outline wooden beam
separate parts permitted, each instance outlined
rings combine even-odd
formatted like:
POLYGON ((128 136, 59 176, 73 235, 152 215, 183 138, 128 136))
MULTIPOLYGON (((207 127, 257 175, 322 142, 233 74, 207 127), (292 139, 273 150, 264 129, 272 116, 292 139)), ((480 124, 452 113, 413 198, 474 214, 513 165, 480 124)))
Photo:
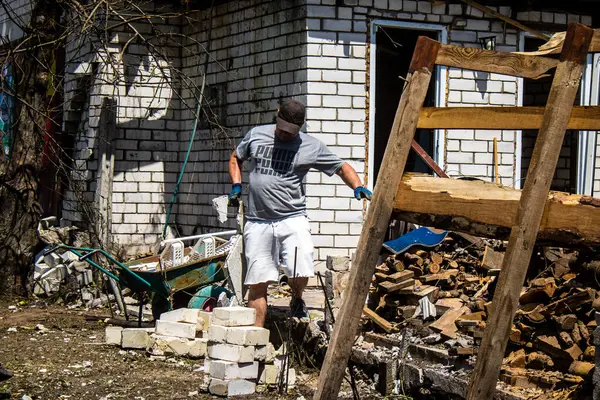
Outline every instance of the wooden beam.
POLYGON ((528 32, 534 36, 546 41, 550 40, 550 37, 530 28, 511 18, 497 12, 491 9, 472 0, 460 0, 463 2, 485 13, 504 21, 513 26, 524 31, 528 32))
MULTIPOLYGON (((542 55, 559 54, 562 48, 566 34, 566 32, 558 32, 553 35, 548 42, 540 46, 539 50, 534 52, 519 52, 516 54, 531 55, 542 55)), ((589 53, 596 52, 600 52, 600 29, 594 29, 594 35, 588 51, 589 53)))
POLYGON ((374 311, 368 308, 369 307, 364 307, 363 312, 367 317, 381 328, 387 333, 391 333, 394 331, 394 327, 391 323, 380 316, 374 311))
MULTIPOLYGON (((541 129, 544 112, 544 107, 425 107, 421 111, 417 128, 432 129, 541 129)), ((568 124, 567 129, 580 130, 600 130, 600 106, 575 106, 572 111, 568 124)))
POLYGON ((409 69, 409 76, 400 100, 383 159, 372 201, 368 209, 350 274, 349 283, 337 320, 319 377, 318 387, 313 399, 328 400, 337 398, 357 331, 361 315, 392 210, 396 189, 402 177, 416 129, 418 117, 426 96, 440 43, 426 37, 419 37, 409 69))
MULTIPOLYGON (((402 220, 432 227, 468 233, 479 236, 501 239, 507 239, 510 233, 510 228, 516 223, 518 205, 522 195, 522 191, 488 182, 467 180, 441 179, 422 174, 405 174, 399 186, 394 203, 394 208, 402 220)), ((547 197, 542 220, 537 238, 545 244, 561 246, 583 245, 600 246, 600 200, 580 195, 571 195, 560 192, 551 192, 547 197)))
POLYGON ((593 31, 583 25, 571 23, 568 28, 560 59, 550 92, 542 125, 536 142, 523 192, 519 204, 515 224, 512 229, 497 286, 493 297, 491 311, 470 383, 467 400, 491 399, 496 389, 496 385, 521 291, 532 253, 538 230, 540 226, 550 186, 557 164, 572 108, 576 97, 593 31))
POLYGON ((459 68, 502 74, 527 78, 536 79, 546 76, 547 72, 557 66, 558 60, 552 58, 511 53, 484 50, 470 47, 462 47, 442 44, 436 59, 436 64, 459 68))

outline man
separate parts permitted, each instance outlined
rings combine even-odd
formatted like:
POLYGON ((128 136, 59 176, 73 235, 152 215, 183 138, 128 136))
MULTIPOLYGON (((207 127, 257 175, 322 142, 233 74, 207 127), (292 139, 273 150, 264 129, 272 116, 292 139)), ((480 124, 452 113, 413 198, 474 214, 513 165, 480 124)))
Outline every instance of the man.
POLYGON ((229 171, 233 186, 229 196, 230 200, 236 201, 241 197, 242 181, 241 169, 243 161, 250 160, 249 189, 249 202, 245 216, 247 221, 244 228, 244 242, 248 268, 245 284, 249 286, 249 307, 256 309, 256 326, 264 326, 267 307, 267 291, 269 283, 278 281, 280 263, 294 291, 291 307, 294 316, 307 317, 307 311, 302 295, 310 277, 314 276, 313 245, 307 216, 303 179, 310 169, 314 168, 331 176, 336 173, 353 190, 356 200, 371 199, 371 192, 363 186, 355 170, 328 149, 320 140, 299 131, 305 120, 305 105, 295 100, 286 100, 277 111, 276 124, 259 126, 250 130, 230 157, 229 171))

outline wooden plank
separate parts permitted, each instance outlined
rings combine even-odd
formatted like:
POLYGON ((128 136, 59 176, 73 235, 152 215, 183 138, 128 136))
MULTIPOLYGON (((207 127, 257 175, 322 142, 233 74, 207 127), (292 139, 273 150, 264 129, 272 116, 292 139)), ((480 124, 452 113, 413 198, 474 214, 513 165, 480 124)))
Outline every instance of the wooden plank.
POLYGON ((383 318, 377 314, 372 310, 366 307, 364 307, 363 312, 367 317, 381 328, 387 333, 391 333, 394 329, 393 325, 388 321, 383 318))
POLYGON ((401 289, 414 285, 414 279, 409 279, 398 283, 394 283, 386 281, 382 282, 379 283, 379 287, 380 287, 386 291, 386 292, 391 293, 399 291, 401 289))
MULTIPOLYGON (((518 54, 531 55, 543 55, 558 54, 561 52, 564 41, 567 32, 558 32, 553 35, 548 42, 540 46, 539 50, 534 52, 522 52, 518 54)), ((595 29, 590 46, 588 51, 589 53, 596 52, 600 52, 600 29, 595 29)))
POLYGON ((532 56, 520 54, 492 51, 469 47, 462 47, 445 44, 441 46, 436 59, 436 64, 459 68, 509 75, 527 78, 536 79, 543 77, 558 64, 558 60, 551 58, 540 56, 532 56))
POLYGON ((468 308, 464 307, 458 309, 452 309, 447 311, 436 321, 429 325, 429 328, 437 332, 441 332, 445 331, 454 332, 458 330, 455 324, 455 322, 457 319, 468 311, 468 308))
POLYGON ((546 35, 528 27, 513 19, 497 12, 491 9, 472 0, 460 0, 463 2, 487 14, 506 22, 511 25, 515 27, 524 31, 528 32, 534 36, 546 41, 547 41, 551 38, 546 35))
POLYGON ((491 247, 486 246, 481 264, 483 268, 488 270, 493 269, 501 269, 504 253, 494 251, 491 247))
POLYGON ((491 399, 495 391, 512 324, 517 308, 518 300, 529 264, 546 203, 552 178, 554 174, 567 127, 570 113, 576 97, 593 31, 585 26, 571 23, 569 27, 549 96, 542 126, 534 150, 525 186, 520 200, 515 224, 512 229, 499 280, 492 301, 493 305, 479 351, 475 368, 471 377, 467 400, 491 399))
MULTIPOLYGON (((418 127, 426 129, 528 129, 537 130, 541 128, 544 111, 544 107, 427 107, 422 109, 419 118, 418 127)), ((600 130, 600 106, 575 106, 572 111, 568 124, 567 129, 578 130, 600 130)))
MULTIPOLYGON (((478 236, 502 239, 507 239, 510 233, 510 228, 515 224, 519 202, 524 192, 508 187, 500 186, 490 182, 447 179, 440 179, 428 175, 406 174, 399 185, 394 204, 394 208, 402 220, 436 228, 469 233, 478 236)), ((588 196, 572 195, 560 192, 553 192, 548 195, 538 236, 540 242, 565 246, 588 244, 597 246, 600 242, 600 200, 588 196)))
POLYGON ((356 334, 360 316, 367 296, 371 280, 392 211, 395 192, 403 173, 416 129, 419 112, 423 105, 426 96, 440 43, 425 37, 419 37, 409 69, 406 85, 402 94, 388 141, 371 204, 368 209, 350 274, 349 283, 337 320, 319 377, 318 386, 313 399, 329 400, 337 397, 356 334))
POLYGON ((413 271, 405 270, 406 271, 397 272, 393 274, 388 276, 388 280, 394 283, 400 283, 410 279, 414 277, 414 273, 413 271))

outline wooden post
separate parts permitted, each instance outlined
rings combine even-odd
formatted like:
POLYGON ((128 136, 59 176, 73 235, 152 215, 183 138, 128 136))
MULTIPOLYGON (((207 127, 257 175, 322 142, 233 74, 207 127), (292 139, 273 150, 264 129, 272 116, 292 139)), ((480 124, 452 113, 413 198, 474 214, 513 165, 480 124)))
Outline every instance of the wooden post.
POLYGON ((512 229, 507 250, 503 260, 502 269, 492 302, 492 310, 478 354, 476 366, 471 379, 467 400, 492 399, 495 390, 513 319, 516 312, 519 297, 526 274, 552 180, 581 77, 586 56, 593 34, 592 30, 582 25, 571 23, 569 27, 549 96, 542 125, 535 146, 525 185, 519 204, 515 224, 512 229))
POLYGON ((374 191, 373 200, 369 207, 350 274, 349 286, 337 319, 334 330, 319 377, 318 388, 313 399, 329 400, 337 398, 341 382, 344 376, 366 298, 377 260, 392 211, 395 194, 401 179, 414 136, 420 111, 426 96, 440 43, 426 37, 419 37, 409 69, 408 81, 400 100, 374 191))

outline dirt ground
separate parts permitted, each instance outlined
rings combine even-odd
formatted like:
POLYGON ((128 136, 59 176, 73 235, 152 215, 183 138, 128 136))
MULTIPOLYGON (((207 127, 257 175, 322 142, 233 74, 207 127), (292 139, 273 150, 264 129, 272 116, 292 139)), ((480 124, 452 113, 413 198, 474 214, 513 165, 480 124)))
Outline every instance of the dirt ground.
MULTIPOLYGON (((25 394, 33 399, 129 399, 203 399, 218 398, 202 392, 201 388, 204 378, 202 370, 204 360, 178 359, 152 360, 144 351, 126 351, 104 344, 104 323, 87 321, 85 315, 95 314, 106 315, 107 311, 96 311, 70 310, 62 306, 48 306, 32 303, 17 305, 18 301, 0 300, 0 363, 14 374, 12 378, 0 384, 0 392, 10 390, 13 399, 21 399, 25 394), (46 331, 35 328, 41 323, 46 331), (8 306, 17 306, 16 311, 8 306)), ((306 398, 310 398, 310 385, 316 386, 315 377, 306 376, 294 393, 284 397, 290 399, 306 398)), ((272 392, 246 397, 254 399, 277 398, 276 394, 272 392)))

